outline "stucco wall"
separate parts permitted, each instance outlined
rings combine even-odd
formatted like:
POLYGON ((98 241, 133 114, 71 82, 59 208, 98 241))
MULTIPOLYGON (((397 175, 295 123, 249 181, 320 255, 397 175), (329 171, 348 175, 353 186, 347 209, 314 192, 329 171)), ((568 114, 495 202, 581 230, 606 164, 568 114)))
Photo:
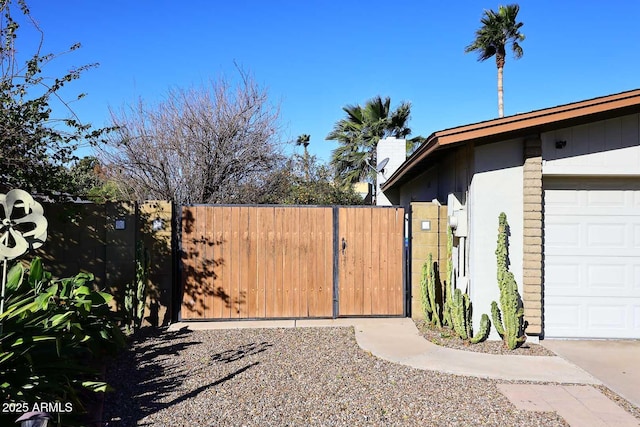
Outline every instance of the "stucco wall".
POLYGON ((436 198, 444 206, 447 202, 447 197, 449 193, 456 192, 466 193, 468 185, 472 158, 472 148, 468 147, 461 147, 456 150, 453 150, 441 159, 434 165, 412 180, 402 186, 400 190, 400 205, 406 208, 413 202, 429 202, 436 198))
POLYGON ((400 205, 406 208, 410 206, 411 202, 427 202, 438 198, 438 168, 435 167, 423 173, 403 186, 400 191, 400 205))
POLYGON ((541 134, 542 145, 543 175, 640 175, 640 114, 635 114, 579 126, 575 126, 541 134), (556 148, 556 142, 566 142, 563 148, 556 148))
MULTIPOLYGON (((472 180, 467 204, 470 216, 469 245, 469 262, 470 294, 474 309, 473 318, 474 326, 479 324, 482 313, 490 314, 491 301, 499 301, 499 294, 495 251, 497 239, 498 217, 501 212, 505 212, 511 229, 509 240, 510 267, 522 293, 523 213, 523 142, 512 140, 476 147, 473 165, 475 173, 472 180)), ((493 327, 490 339, 499 339, 493 327)))

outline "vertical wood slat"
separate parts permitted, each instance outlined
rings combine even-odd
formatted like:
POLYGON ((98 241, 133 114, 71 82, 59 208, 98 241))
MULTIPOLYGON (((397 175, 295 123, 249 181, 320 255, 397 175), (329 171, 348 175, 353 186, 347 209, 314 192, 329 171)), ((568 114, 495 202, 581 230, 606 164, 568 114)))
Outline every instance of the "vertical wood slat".
MULTIPOLYGON (((300 256, 299 269, 299 274, 300 286, 304 289, 301 294, 300 309, 300 317, 306 317, 310 316, 310 305, 312 296, 313 288, 311 285, 308 274, 308 253, 309 237, 308 228, 302 225, 299 229, 299 252, 300 256)), ((299 212, 299 224, 309 224, 309 209, 301 209, 299 212)))
POLYGON ((381 312, 380 299, 380 262, 382 254, 382 248, 380 244, 380 213, 377 211, 371 211, 371 247, 372 269, 371 279, 372 285, 371 300, 372 314, 376 314, 381 312))
POLYGON ((323 214, 324 245, 323 243, 322 270, 324 271, 323 282, 325 284, 327 296, 325 299, 325 305, 322 312, 329 316, 333 316, 333 310, 334 288, 333 284, 334 278, 334 264, 333 260, 334 256, 333 209, 322 209, 323 214))
POLYGON ((223 257, 222 251, 225 244, 223 237, 223 229, 221 225, 223 220, 221 210, 217 209, 211 210, 213 218, 214 235, 213 254, 214 271, 213 280, 213 312, 212 317, 217 318, 221 317, 224 309, 224 301, 216 296, 219 290, 223 289, 223 275, 222 271, 223 267, 222 263, 223 257))
POLYGON ((268 280, 267 271, 267 265, 268 245, 267 236, 265 230, 266 217, 270 211, 267 209, 260 209, 256 211, 256 236, 257 240, 256 269, 257 304, 256 307, 256 318, 262 318, 266 317, 265 308, 266 302, 265 297, 266 285, 268 280))
POLYGON ((372 271, 373 267, 372 260, 372 216, 373 210, 363 209, 363 217, 362 221, 363 225, 363 287, 363 315, 369 315, 373 314, 372 307, 372 271))
POLYGON ((192 232, 193 208, 183 207, 181 212, 182 224, 182 252, 181 256, 182 268, 181 286, 182 284, 182 298, 181 311, 183 319, 190 319, 192 315, 192 306, 194 303, 191 298, 193 285, 192 282, 193 278, 192 271, 194 267, 193 262, 190 256, 193 251, 192 232))
POLYGON ((271 317, 275 317, 275 298, 276 298, 274 290, 275 284, 276 243, 275 216, 275 208, 266 208, 268 213, 265 219, 264 227, 266 231, 267 241, 265 256, 266 271, 265 284, 265 315, 267 318, 271 317))
POLYGON ((231 232, 230 247, 230 254, 229 258, 230 262, 230 280, 229 285, 230 307, 230 318, 239 318, 239 311, 237 306, 240 302, 238 298, 239 288, 239 272, 241 267, 240 263, 239 250, 241 233, 239 225, 239 209, 236 207, 230 207, 230 228, 231 232))

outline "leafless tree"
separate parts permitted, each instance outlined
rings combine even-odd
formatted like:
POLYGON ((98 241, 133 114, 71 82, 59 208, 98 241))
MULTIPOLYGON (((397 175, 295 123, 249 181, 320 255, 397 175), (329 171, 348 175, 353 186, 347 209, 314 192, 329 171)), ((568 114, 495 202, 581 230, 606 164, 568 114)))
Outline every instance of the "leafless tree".
POLYGON ((200 203, 250 203, 243 188, 265 179, 282 159, 279 140, 279 109, 269 102, 267 93, 247 74, 241 71, 239 82, 234 85, 224 78, 209 82, 209 86, 199 88, 171 90, 164 100, 155 105, 139 101, 137 105, 125 107, 118 112, 111 111, 113 125, 117 128, 109 137, 109 143, 102 151, 101 158, 111 178, 129 190, 129 197, 137 200, 152 199, 172 200, 179 204, 200 203))

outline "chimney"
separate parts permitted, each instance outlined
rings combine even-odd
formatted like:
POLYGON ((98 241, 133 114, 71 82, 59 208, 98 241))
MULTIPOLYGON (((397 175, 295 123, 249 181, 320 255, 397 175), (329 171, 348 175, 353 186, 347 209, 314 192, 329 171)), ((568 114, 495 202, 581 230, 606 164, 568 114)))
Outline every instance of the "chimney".
POLYGON ((398 139, 394 137, 388 137, 379 141, 377 145, 377 158, 376 195, 376 205, 381 206, 391 206, 392 204, 384 194, 380 188, 393 173, 403 164, 406 159, 406 139, 398 139))

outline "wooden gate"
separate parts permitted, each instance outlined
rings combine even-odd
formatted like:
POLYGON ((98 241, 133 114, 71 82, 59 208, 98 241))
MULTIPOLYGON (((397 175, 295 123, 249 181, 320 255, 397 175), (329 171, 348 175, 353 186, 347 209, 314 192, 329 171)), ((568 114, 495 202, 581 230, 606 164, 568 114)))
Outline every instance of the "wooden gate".
POLYGON ((403 270, 404 212, 403 208, 348 207, 216 206, 203 205, 182 207, 181 264, 182 298, 181 319, 327 318, 341 316, 390 315, 399 316, 404 314, 403 270))

